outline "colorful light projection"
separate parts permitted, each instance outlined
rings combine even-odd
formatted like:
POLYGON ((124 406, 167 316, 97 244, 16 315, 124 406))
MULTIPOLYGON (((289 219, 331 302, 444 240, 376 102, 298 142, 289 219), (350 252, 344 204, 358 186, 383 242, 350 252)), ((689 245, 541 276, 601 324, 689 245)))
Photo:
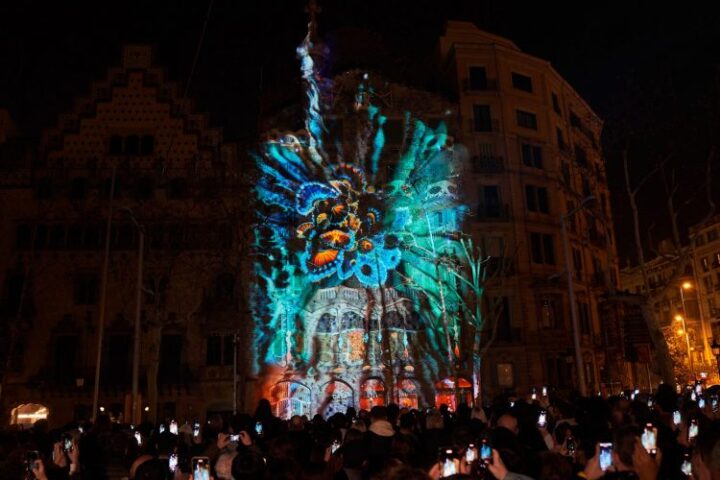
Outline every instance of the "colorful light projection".
POLYGON ((257 281, 252 295, 256 326, 257 372, 266 382, 265 388, 280 415, 307 413, 308 406, 322 404, 329 382, 335 382, 329 411, 384 404, 388 400, 417 406, 423 395, 430 404, 436 381, 452 374, 461 343, 456 280, 446 267, 457 257, 460 224, 466 208, 459 201, 458 175, 460 164, 443 122, 433 129, 407 112, 405 116, 405 137, 399 155, 385 152, 384 117, 372 101, 375 92, 366 74, 360 81, 348 117, 357 128, 340 138, 330 138, 322 115, 330 110, 323 102, 333 84, 319 77, 313 55, 316 46, 309 33, 298 50, 307 97, 305 131, 272 134, 263 144, 256 158, 260 176, 256 186, 258 213, 255 235, 257 281))

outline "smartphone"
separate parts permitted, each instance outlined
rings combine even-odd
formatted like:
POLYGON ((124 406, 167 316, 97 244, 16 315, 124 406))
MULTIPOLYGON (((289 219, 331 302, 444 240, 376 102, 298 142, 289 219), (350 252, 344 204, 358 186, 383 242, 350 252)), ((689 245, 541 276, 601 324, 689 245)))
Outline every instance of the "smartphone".
POLYGON ((230 435, 230 437, 229 437, 231 442, 238 442, 240 439, 240 435, 238 434, 232 434, 234 435, 230 435))
POLYGON ((548 394, 547 386, 543 386, 542 389, 542 396, 547 398, 548 394))
POLYGON ((510 406, 512 409, 515 405, 515 402, 514 401, 510 401, 510 406))
POLYGON ((696 382, 695 389, 695 391, 698 395, 702 393, 703 389, 702 383, 700 382, 696 382))
POLYGON ((535 388, 533 388, 531 398, 533 401, 536 400, 537 400, 537 394, 535 388))
POLYGON ((654 401, 652 397, 649 397, 647 401, 647 406, 652 409, 654 405, 654 401))
POLYGON ((198 422, 194 422, 193 427, 193 437, 199 437, 200 433, 200 423, 198 422))
POLYGON ((210 480, 210 462, 208 457, 192 457, 192 468, 193 480, 210 480))
POLYGON ((545 409, 541 410, 538 416, 537 426, 541 428, 544 428, 547 424, 547 414, 545 409))
POLYGON ((62 436, 63 449, 65 452, 69 452, 72 450, 73 444, 73 438, 71 434, 69 433, 64 433, 62 436))
POLYGON ((492 447, 487 439, 483 439, 481 444, 480 453, 480 458, 482 463, 487 465, 488 464, 493 464, 492 447))
POLYGON ((696 419, 691 419, 688 429, 688 441, 689 443, 693 443, 698 434, 698 424, 696 419))
POLYGON ((654 456, 657 452, 657 429, 651 423, 647 423, 643 432, 641 436, 641 441, 643 446, 650 455, 654 456))
POLYGON ((139 431, 135 431, 134 436, 137 442, 138 446, 142 446, 143 442, 142 441, 142 436, 140 432, 139 431))
POLYGON ((174 474, 176 472, 178 464, 178 454, 175 452, 173 452, 169 454, 168 459, 168 466, 169 472, 174 474))
POLYGON ((679 426, 681 424, 682 420, 681 414, 680 411, 677 410, 673 412, 673 422, 675 426, 679 426))
POLYGON ((170 423, 169 428, 170 433, 177 435, 178 433, 178 426, 177 421, 173 419, 170 423))
POLYGON ((159 428, 159 433, 161 434, 165 432, 165 425, 162 423, 161 423, 158 428, 159 428))
POLYGON ((79 425, 78 430, 81 434, 84 433, 84 430, 82 426, 80 426, 79 425))
POLYGON ((574 456, 577 447, 576 446, 576 442, 573 436, 568 436, 566 443, 566 448, 568 452, 569 455, 574 456))
POLYGON ((706 405, 706 401, 704 397, 705 396, 700 395, 698 398, 698 408, 703 409, 704 409, 706 405))
POLYGON ((255 427, 255 431, 258 436, 263 436, 263 426, 262 422, 256 422, 255 427))
POLYGON ((331 454, 333 454, 340 448, 341 444, 342 443, 338 440, 334 440, 332 444, 331 445, 331 454))
POLYGON ((612 465, 612 459, 613 443, 599 443, 600 450, 599 455, 599 461, 600 467, 602 471, 607 471, 612 465))
POLYGON ((469 464, 473 463, 474 462, 478 459, 478 451, 474 443, 469 443, 466 449, 465 456, 465 461, 469 464))
POLYGON ((694 390, 691 392, 690 399, 693 401, 697 401, 697 395, 695 391, 694 390))
POLYGON ((41 456, 39 451, 34 450, 32 451, 28 451, 25 456, 27 472, 29 473, 33 473, 33 468, 35 467, 36 463, 40 461, 41 456))
POLYGON ((448 477, 454 475, 458 473, 458 469, 455 460, 455 455, 453 449, 449 448, 441 449, 440 461, 441 463, 441 473, 442 477, 448 477))
POLYGON ((683 462, 681 466, 681 472, 689 478, 692 476, 692 464, 690 458, 688 454, 686 454, 685 453, 683 462))
POLYGON ((712 395, 711 398, 711 408, 713 413, 717 413, 720 408, 719 400, 718 395, 712 395))

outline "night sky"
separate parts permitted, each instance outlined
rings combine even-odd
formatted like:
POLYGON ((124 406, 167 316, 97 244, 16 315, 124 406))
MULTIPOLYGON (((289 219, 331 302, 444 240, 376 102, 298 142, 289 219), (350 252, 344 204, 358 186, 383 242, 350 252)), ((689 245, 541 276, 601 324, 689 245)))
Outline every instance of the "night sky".
MULTIPOLYGON (((628 144, 635 177, 641 176, 661 157, 670 156, 670 165, 678 169, 681 202, 691 199, 680 215, 685 226, 704 214, 705 200, 697 193, 705 182, 704 165, 709 148, 720 141, 720 8, 708 9, 709 2, 685 2, 668 8, 654 2, 573 2, 567 6, 554 2, 491 0, 459 1, 325 0, 319 18, 322 35, 333 51, 333 70, 360 67, 382 72, 393 79, 431 89, 437 84, 424 66, 431 60, 445 19, 471 20, 483 29, 512 39, 522 50, 550 61, 606 122, 603 143, 607 158, 619 247, 622 257, 632 256, 629 218, 618 151, 628 144)), ((108 66, 119 64, 120 46, 126 43, 149 43, 156 46, 157 63, 167 68, 170 78, 185 86, 188 81, 208 9, 209 0, 65 2, 29 1, 0 4, 0 108, 8 108, 25 138, 33 140, 63 112, 69 110, 75 97, 87 93, 91 82, 103 77, 108 66)), ((299 75, 294 50, 306 31, 305 1, 214 0, 197 64, 188 89, 199 110, 209 112, 212 125, 222 127, 228 140, 244 141, 255 138, 261 98, 266 111, 299 99, 299 75)), ((643 193, 643 227, 657 241, 667 234, 667 224, 657 203, 663 199, 661 184, 657 176, 643 193)), ((715 161, 715 183, 720 185, 720 161, 715 161)))

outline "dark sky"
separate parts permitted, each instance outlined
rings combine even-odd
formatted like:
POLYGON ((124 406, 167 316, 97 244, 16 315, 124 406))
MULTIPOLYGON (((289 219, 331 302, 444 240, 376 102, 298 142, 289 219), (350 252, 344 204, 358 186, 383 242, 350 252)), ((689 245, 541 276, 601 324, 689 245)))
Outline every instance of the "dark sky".
MULTIPOLYGON (((445 1, 411 0, 322 0, 320 17, 321 33, 333 50, 335 69, 358 66, 387 71, 391 77, 432 88, 425 64, 430 60, 445 19, 471 20, 480 27, 514 40, 522 50, 550 61, 606 121, 604 147, 606 151, 621 254, 630 254, 628 219, 618 152, 621 145, 629 145, 634 176, 641 176, 660 156, 671 155, 670 165, 677 168, 682 200, 696 194, 705 180, 703 163, 711 145, 718 143, 719 124, 718 69, 720 65, 720 10, 706 6, 713 2, 686 2, 667 8, 655 2, 524 2, 504 0, 445 1)), ((0 107, 9 108, 25 137, 34 138, 62 112, 70 109, 74 98, 87 92, 91 81, 102 78, 108 66, 118 64, 120 45, 137 41, 157 46, 157 61, 167 69, 171 78, 184 85, 188 80, 208 8, 209 0, 169 0, 78 2, 43 2, 31 0, 0 4, 0 107)), ((297 92, 299 83, 294 50, 306 30, 305 1, 215 0, 188 93, 202 110, 210 113, 212 125, 223 127, 229 140, 253 138, 258 110, 259 89, 297 92)), ((658 208, 661 193, 659 177, 648 183, 642 207, 643 227, 657 240, 668 232, 658 208)), ((693 222, 705 206, 698 197, 680 214, 685 225, 693 222)))

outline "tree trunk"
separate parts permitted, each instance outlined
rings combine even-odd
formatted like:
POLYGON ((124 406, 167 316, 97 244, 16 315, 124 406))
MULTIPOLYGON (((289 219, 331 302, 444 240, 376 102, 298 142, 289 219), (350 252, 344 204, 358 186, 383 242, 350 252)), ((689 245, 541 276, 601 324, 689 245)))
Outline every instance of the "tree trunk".
POLYGON ((653 306, 644 302, 641 306, 641 311, 644 318, 652 341, 656 351, 656 359, 659 370, 664 383, 671 385, 675 384, 675 378, 673 362, 663 333, 659 325, 653 306))

